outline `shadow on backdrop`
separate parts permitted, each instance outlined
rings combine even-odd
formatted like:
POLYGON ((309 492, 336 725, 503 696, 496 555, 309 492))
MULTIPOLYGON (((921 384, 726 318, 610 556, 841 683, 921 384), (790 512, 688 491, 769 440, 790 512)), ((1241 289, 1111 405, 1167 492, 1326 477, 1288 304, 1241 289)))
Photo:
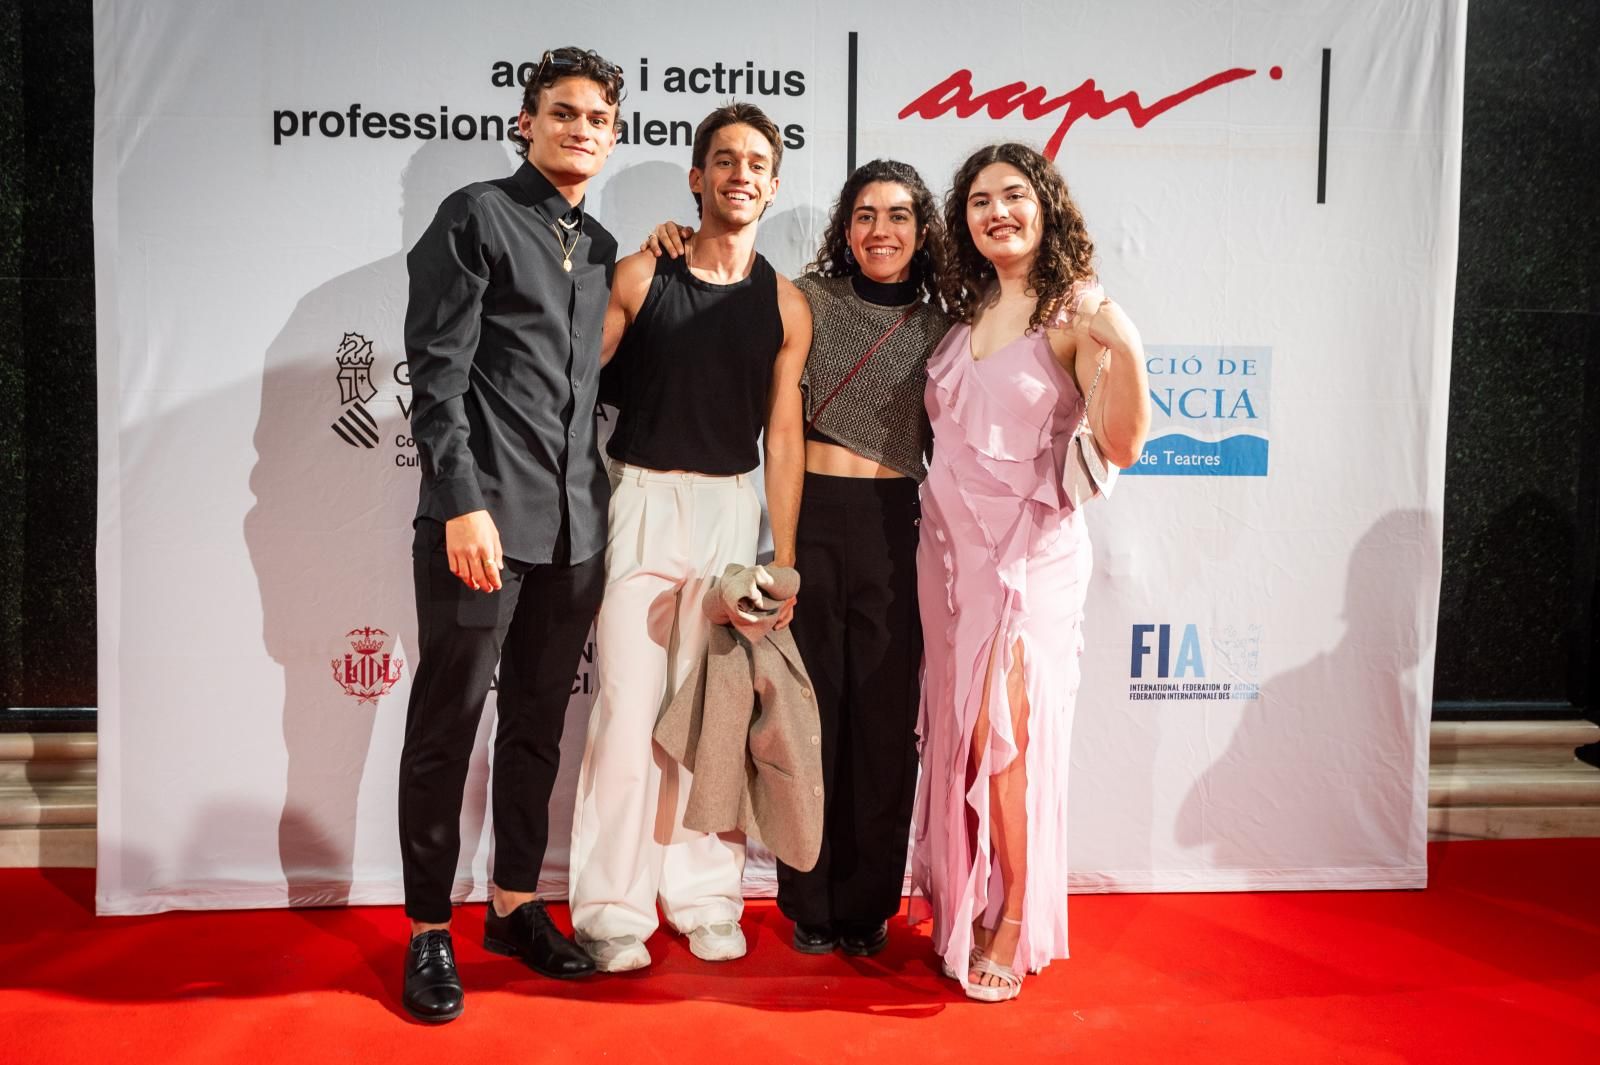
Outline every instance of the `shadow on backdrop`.
MULTIPOLYGON (((405 715, 399 691, 374 704, 346 693, 335 674, 355 630, 378 629, 388 636, 384 651, 400 659, 407 683, 414 665, 415 616, 410 574, 411 521, 418 493, 418 470, 407 459, 409 388, 403 385, 403 324, 407 293, 406 252, 426 228, 441 201, 458 187, 511 172, 512 162, 502 146, 482 142, 432 142, 414 153, 403 173, 397 252, 330 279, 302 298, 264 355, 260 414, 253 439, 258 457, 249 480, 256 502, 245 518, 244 533, 261 593, 264 646, 283 670, 282 730, 287 760, 284 801, 278 827, 278 851, 291 905, 337 905, 350 901, 360 791, 378 714, 405 715), (348 373, 335 356, 371 342, 368 382, 348 373)), ((468 850, 481 835, 486 795, 485 714, 463 808, 462 837, 468 850)), ((395 780, 401 721, 385 732, 395 745, 395 757, 384 763, 395 780)), ((380 790, 389 808, 372 820, 394 822, 394 786, 380 790)))
POLYGON ((1262 683, 1260 700, 1249 703, 1227 746, 1198 778, 1179 813, 1175 836, 1180 845, 1209 850, 1209 862, 1219 870, 1262 870, 1258 888, 1285 886, 1275 874, 1294 870, 1394 868, 1396 854, 1421 854, 1426 828, 1416 822, 1413 774, 1419 755, 1426 762, 1426 728, 1419 729, 1414 714, 1428 715, 1428 707, 1408 707, 1406 693, 1435 636, 1431 626, 1419 623, 1432 616, 1440 566, 1438 516, 1409 508, 1385 515, 1362 536, 1350 557, 1342 619, 1346 627, 1337 647, 1262 683), (1379 752, 1383 778, 1374 780, 1374 751, 1379 752))

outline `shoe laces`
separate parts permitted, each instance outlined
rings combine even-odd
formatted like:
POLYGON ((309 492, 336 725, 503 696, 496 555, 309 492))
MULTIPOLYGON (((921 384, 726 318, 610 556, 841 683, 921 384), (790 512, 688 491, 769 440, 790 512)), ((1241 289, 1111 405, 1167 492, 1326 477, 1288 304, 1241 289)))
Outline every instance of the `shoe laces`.
POLYGON ((420 934, 417 949, 419 967, 435 964, 454 969, 453 950, 447 933, 431 931, 420 934))

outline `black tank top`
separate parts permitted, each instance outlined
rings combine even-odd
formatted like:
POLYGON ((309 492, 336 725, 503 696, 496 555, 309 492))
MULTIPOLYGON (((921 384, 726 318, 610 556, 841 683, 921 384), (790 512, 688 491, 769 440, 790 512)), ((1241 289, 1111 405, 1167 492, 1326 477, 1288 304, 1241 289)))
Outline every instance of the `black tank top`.
POLYGON ((728 476, 751 471, 760 463, 757 442, 763 428, 774 362, 785 335, 778 306, 776 272, 759 254, 748 277, 729 285, 713 285, 692 275, 684 259, 659 258, 648 294, 607 369, 601 397, 619 406, 619 418, 606 450, 613 459, 646 468, 728 476))

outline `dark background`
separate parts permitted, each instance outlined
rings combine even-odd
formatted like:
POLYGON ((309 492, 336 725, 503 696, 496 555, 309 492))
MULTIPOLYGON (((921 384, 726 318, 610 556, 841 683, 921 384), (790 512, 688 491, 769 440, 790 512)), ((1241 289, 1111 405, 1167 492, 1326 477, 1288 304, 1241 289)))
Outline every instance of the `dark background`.
MULTIPOLYGON (((1448 436, 1443 579, 1435 680, 1436 716, 1564 716, 1595 706, 1600 496, 1600 123, 1600 4, 1473 0, 1468 21, 1460 246, 1448 436)), ((96 466, 94 272, 92 237, 93 39, 89 0, 0 0, 0 381, 0 728, 86 727, 96 704, 94 547, 96 466)))

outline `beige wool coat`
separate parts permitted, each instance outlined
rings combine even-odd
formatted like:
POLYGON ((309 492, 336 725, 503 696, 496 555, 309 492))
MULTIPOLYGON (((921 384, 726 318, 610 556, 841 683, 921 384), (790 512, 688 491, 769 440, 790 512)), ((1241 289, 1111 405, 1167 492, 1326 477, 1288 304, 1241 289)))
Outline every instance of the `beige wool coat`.
POLYGON ((653 737, 666 753, 691 771, 693 777, 683 821, 685 828, 708 832, 742 831, 762 841, 782 862, 802 872, 814 868, 821 846, 824 806, 819 717, 809 678, 790 631, 772 628, 780 607, 799 590, 799 574, 787 567, 764 568, 773 581, 760 587, 761 604, 749 599, 756 567, 730 565, 702 603, 713 624, 706 653, 657 719, 653 737))

